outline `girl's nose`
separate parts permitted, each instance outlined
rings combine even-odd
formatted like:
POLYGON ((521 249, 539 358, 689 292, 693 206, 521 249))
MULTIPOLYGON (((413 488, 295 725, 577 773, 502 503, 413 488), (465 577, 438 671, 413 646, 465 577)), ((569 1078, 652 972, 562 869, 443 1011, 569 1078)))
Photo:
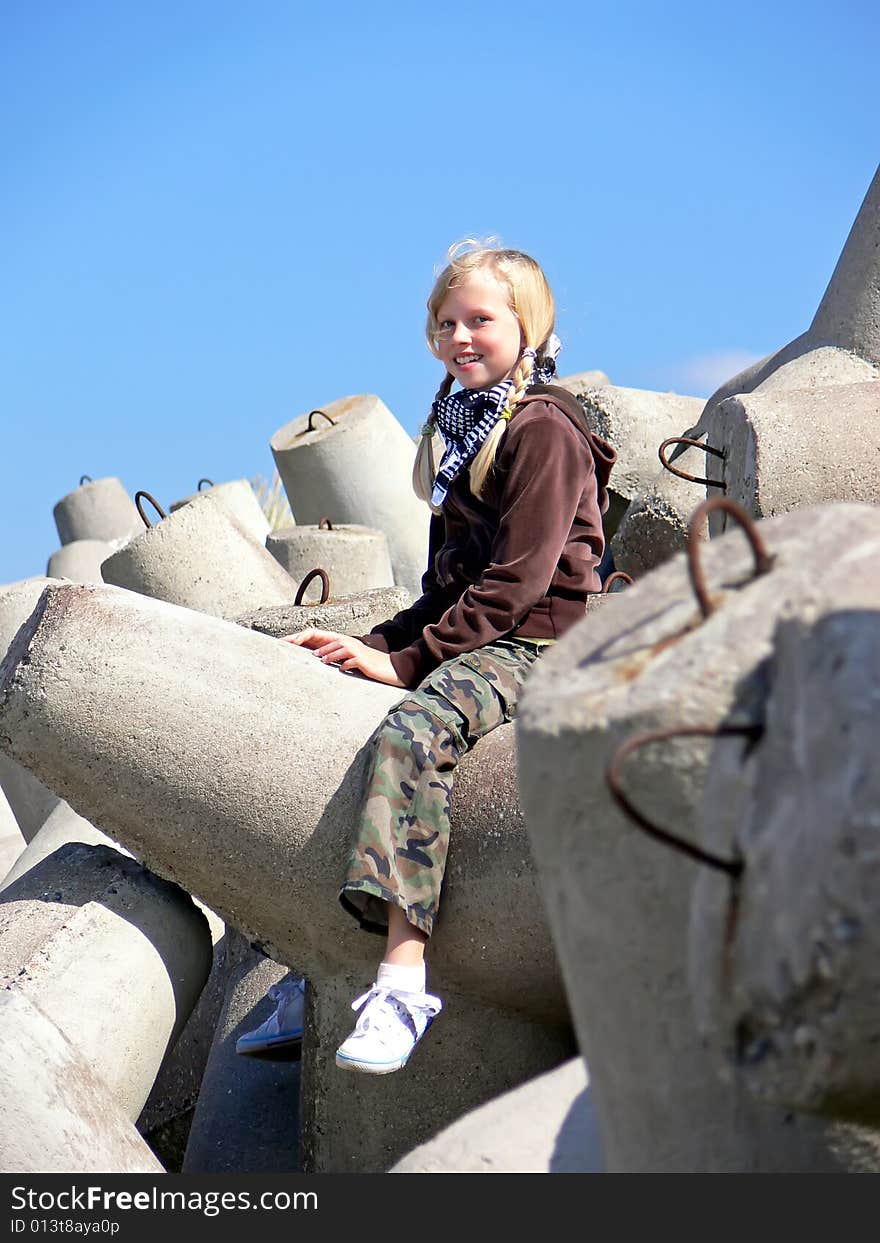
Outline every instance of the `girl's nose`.
POLYGON ((471 340, 471 334, 465 323, 460 322, 455 325, 452 336, 453 342, 457 344, 468 344, 471 340))

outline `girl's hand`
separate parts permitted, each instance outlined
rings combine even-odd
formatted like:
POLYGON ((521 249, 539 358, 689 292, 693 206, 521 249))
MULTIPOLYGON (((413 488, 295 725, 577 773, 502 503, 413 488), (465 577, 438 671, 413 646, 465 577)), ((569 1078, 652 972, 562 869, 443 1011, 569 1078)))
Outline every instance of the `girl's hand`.
POLYGON ((281 637, 281 641, 312 649, 317 657, 325 663, 337 665, 346 672, 357 671, 372 680, 396 687, 404 688, 393 667, 388 654, 369 647, 353 637, 325 630, 306 629, 290 635, 281 637))

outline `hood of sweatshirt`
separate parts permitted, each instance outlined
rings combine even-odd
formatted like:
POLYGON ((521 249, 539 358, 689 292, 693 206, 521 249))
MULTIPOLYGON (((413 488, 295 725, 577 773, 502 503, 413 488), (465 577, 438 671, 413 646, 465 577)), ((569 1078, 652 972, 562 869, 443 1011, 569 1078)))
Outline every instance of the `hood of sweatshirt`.
POLYGON ((598 436, 590 427, 584 410, 572 393, 558 385, 549 384, 532 386, 516 406, 517 411, 534 400, 553 404, 564 414, 580 433, 593 457, 595 465, 600 512, 604 514, 609 506, 608 484, 612 468, 617 459, 617 453, 610 443, 598 436))

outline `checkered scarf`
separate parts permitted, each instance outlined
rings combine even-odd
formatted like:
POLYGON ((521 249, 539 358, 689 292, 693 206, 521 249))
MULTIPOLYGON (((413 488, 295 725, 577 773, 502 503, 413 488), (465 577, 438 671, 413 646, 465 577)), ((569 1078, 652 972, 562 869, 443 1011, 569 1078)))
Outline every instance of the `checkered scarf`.
MULTIPOLYGON (((422 432, 430 435, 435 427, 440 430, 446 446, 433 486, 431 504, 435 509, 442 506, 452 482, 462 469, 471 462, 500 418, 509 419, 512 413, 506 404, 514 382, 506 380, 488 389, 471 390, 461 389, 435 401, 432 406, 431 415, 422 432)), ((550 383, 556 374, 555 359, 562 347, 554 333, 547 341, 539 361, 535 350, 527 348, 522 355, 533 359, 533 367, 528 386, 550 383)))

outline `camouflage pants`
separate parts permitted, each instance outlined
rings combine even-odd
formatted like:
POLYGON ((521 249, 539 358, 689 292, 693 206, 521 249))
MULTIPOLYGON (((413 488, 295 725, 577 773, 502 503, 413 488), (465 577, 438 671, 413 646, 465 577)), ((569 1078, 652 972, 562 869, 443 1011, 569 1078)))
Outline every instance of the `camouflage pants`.
POLYGON ((387 928, 387 902, 403 908, 410 922, 430 935, 436 918, 449 841, 450 804, 454 771, 460 759, 482 735, 513 719, 522 685, 541 649, 538 645, 517 639, 504 639, 443 663, 393 709, 372 737, 374 752, 361 819, 340 897, 343 906, 369 930, 384 933, 387 928))

